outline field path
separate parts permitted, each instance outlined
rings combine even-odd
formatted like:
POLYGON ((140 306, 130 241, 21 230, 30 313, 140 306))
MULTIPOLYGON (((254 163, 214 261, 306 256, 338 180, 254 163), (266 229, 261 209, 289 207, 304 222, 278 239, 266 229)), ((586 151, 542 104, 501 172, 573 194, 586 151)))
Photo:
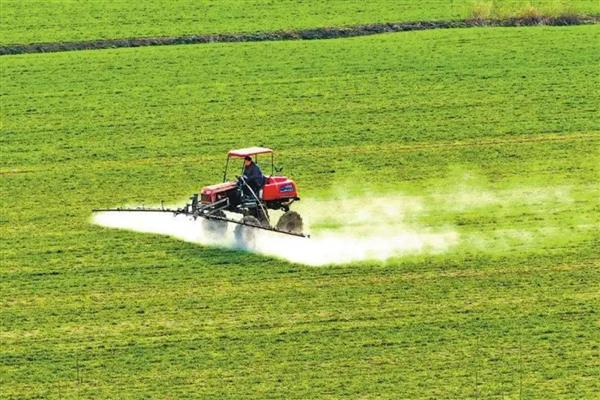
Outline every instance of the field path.
POLYGON ((484 27, 555 26, 566 26, 590 24, 596 24, 600 22, 600 15, 590 16, 535 17, 498 19, 474 19, 439 21, 420 21, 414 22, 369 24, 341 27, 327 27, 310 29, 252 33, 237 33, 152 37, 124 38, 80 41, 4 45, 0 46, 0 56, 5 55, 70 51, 133 47, 232 42, 276 41, 289 40, 306 40, 329 39, 362 36, 385 33, 437 29, 484 27))

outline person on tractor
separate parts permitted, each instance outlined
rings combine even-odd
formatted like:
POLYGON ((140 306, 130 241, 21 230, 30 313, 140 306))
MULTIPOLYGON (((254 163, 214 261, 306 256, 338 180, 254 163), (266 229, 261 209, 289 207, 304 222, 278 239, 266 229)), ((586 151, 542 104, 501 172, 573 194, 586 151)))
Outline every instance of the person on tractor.
MULTIPOLYGON (((265 182, 265 178, 257 164, 253 162, 252 158, 249 156, 244 157, 244 168, 243 177, 248 185, 257 196, 259 196, 259 192, 263 187, 265 182)), ((251 193, 247 193, 247 189, 248 188, 244 187, 244 194, 248 195, 252 198, 253 197, 251 193)))

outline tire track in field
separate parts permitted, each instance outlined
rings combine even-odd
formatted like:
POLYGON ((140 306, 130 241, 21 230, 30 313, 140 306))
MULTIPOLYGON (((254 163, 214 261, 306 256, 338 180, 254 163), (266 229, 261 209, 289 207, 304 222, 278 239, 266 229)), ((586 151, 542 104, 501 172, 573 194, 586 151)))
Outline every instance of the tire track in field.
MULTIPOLYGON (((516 145, 538 143, 540 144, 553 143, 587 142, 600 141, 600 132, 593 132, 589 133, 567 134, 549 134, 537 135, 533 137, 524 137, 520 136, 511 138, 479 139, 476 138, 472 139, 452 141, 440 141, 433 143, 424 142, 409 144, 393 143, 375 144, 339 146, 334 148, 343 153, 351 153, 355 154, 359 153, 386 152, 410 152, 420 150, 428 150, 477 147, 486 147, 516 144, 516 145)), ((326 147, 328 150, 332 147, 326 147)), ((325 147, 320 148, 325 150, 325 147)))
POLYGON ((384 23, 366 24, 343 27, 327 27, 297 30, 268 32, 212 34, 176 36, 127 38, 115 39, 104 39, 84 41, 0 45, 0 56, 6 55, 71 51, 118 48, 209 43, 304 40, 329 39, 363 36, 386 33, 438 29, 481 27, 511 27, 534 26, 568 26, 600 23, 600 15, 589 16, 565 15, 554 17, 527 17, 500 19, 474 19, 439 21, 422 21, 399 23, 384 23))
POLYGON ((600 140, 600 134, 562 135, 553 134, 551 135, 538 135, 531 137, 518 137, 502 139, 475 139, 463 141, 430 143, 421 143, 410 145, 400 145, 396 148, 401 151, 407 151, 432 148, 448 148, 481 147, 509 144, 544 143, 553 142, 569 142, 583 140, 600 140))
MULTIPOLYGON (((589 133, 567 134, 551 134, 537 135, 533 137, 524 137, 520 136, 512 138, 483 139, 473 139, 458 141, 444 141, 433 143, 426 142, 411 144, 387 143, 383 146, 379 145, 348 146, 336 147, 338 149, 343 149, 344 152, 349 151, 360 153, 370 152, 380 148, 384 148, 390 151, 397 151, 408 152, 421 149, 481 147, 510 144, 546 143, 559 142, 592 141, 596 141, 600 140, 600 132, 593 132, 589 133)), ((185 163, 198 160, 198 156, 183 157, 179 156, 175 157, 147 158, 131 160, 100 160, 93 162, 89 160, 87 161, 94 165, 126 166, 135 165, 147 165, 151 164, 160 165, 171 165, 185 163)), ((44 164, 39 167, 21 169, 17 167, 4 169, 0 169, 0 176, 7 176, 41 172, 47 170, 51 166, 65 166, 64 162, 60 163, 44 164)), ((79 165, 82 160, 75 160, 72 164, 79 165)))

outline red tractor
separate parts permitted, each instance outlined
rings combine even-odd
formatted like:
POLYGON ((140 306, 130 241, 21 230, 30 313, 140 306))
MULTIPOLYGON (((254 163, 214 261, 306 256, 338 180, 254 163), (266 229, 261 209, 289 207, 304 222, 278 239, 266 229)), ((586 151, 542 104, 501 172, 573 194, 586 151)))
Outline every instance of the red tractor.
POLYGON ((197 195, 192 195, 190 209, 210 211, 207 215, 201 215, 208 217, 207 228, 214 232, 226 231, 226 222, 239 223, 235 230, 236 238, 245 240, 244 236, 251 235, 246 226, 258 227, 302 236, 303 224, 301 216, 296 211, 289 211, 292 203, 300 200, 297 187, 294 181, 285 176, 275 176, 275 169, 273 153, 272 149, 261 147, 253 147, 229 151, 224 170, 223 183, 207 186, 201 189, 199 202, 197 195), (247 157, 252 157, 258 165, 260 155, 265 156, 270 164, 270 175, 264 177, 264 185, 256 192, 243 178, 244 165, 240 164, 240 174, 235 181, 228 178, 228 172, 229 166, 233 159, 243 160, 247 157), (269 210, 282 210, 284 213, 273 227, 268 211, 269 210), (224 211, 242 214, 243 218, 239 221, 233 221, 227 218, 224 211))
POLYGON ((243 149, 231 150, 228 154, 222 183, 203 187, 199 193, 191 196, 191 202, 179 209, 159 208, 133 208, 97 209, 93 211, 133 211, 156 212, 171 212, 177 215, 181 214, 188 215, 194 218, 204 218, 204 228, 213 235, 222 235, 226 233, 228 223, 233 223, 237 225, 234 231, 237 242, 244 246, 251 246, 254 241, 255 229, 267 230, 302 237, 307 237, 303 232, 303 222, 301 217, 296 211, 290 211, 290 206, 296 201, 300 200, 295 182, 285 176, 275 176, 276 170, 273 161, 273 152, 270 148, 258 147, 252 147, 243 149), (231 159, 239 159, 243 160, 247 157, 252 157, 257 164, 260 155, 270 158, 270 175, 264 177, 264 183, 258 190, 254 190, 243 177, 243 164, 240 170, 240 176, 235 180, 228 179, 228 169, 231 159), (267 210, 282 210, 283 214, 274 226, 267 210), (238 220, 228 217, 225 212, 241 214, 242 218, 238 220))

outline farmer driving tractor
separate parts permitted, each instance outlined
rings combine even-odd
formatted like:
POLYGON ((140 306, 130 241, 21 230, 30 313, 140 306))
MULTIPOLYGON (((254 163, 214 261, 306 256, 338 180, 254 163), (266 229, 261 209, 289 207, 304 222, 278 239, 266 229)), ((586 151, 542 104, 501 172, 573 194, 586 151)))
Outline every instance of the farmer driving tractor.
MULTIPOLYGON (((265 182, 265 178, 257 164, 254 162, 250 156, 244 156, 244 168, 243 177, 248 186, 249 186, 257 197, 259 196, 259 192, 263 187, 265 182)), ((255 197, 247 191, 247 187, 244 186, 244 194, 252 198, 255 197)))
MULTIPOLYGON (((163 208, 129 208, 97 209, 93 211, 122 211, 169 212, 175 215, 185 215, 202 219, 203 226, 209 234, 223 235, 227 232, 228 224, 236 224, 234 231, 236 241, 246 247, 253 247, 254 231, 261 229, 279 233, 302 237, 308 237, 303 232, 303 222, 301 216, 295 211, 289 210, 293 203, 300 200, 296 183, 288 177, 275 175, 272 149, 263 147, 250 147, 231 150, 227 153, 227 159, 223 173, 223 182, 202 187, 199 192, 191 196, 191 202, 180 208, 175 209, 163 208), (237 182, 227 177, 228 167, 232 158, 243 161, 242 175, 237 182), (255 162, 259 155, 270 155, 270 175, 265 177, 255 162), (283 212, 275 224, 269 219, 268 210, 278 210, 283 212), (241 219, 233 219, 232 214, 241 214, 241 219)), ((238 172, 239 165, 236 161, 235 168, 238 172)))

